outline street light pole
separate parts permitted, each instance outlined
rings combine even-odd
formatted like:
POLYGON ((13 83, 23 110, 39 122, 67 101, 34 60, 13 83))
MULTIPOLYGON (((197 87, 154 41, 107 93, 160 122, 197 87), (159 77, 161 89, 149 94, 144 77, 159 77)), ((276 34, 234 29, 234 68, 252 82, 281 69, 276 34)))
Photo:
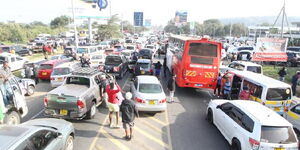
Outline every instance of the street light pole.
POLYGON ((78 41, 77 32, 77 28, 75 22, 75 15, 74 4, 74 0, 71 0, 72 9, 73 21, 74 33, 75 43, 75 47, 77 50, 78 46, 78 41))

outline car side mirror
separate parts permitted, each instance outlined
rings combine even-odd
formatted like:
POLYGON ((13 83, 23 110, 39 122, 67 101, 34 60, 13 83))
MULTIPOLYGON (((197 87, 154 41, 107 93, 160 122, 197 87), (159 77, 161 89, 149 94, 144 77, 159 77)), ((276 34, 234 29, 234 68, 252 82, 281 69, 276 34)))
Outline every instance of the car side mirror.
POLYGON ((55 137, 61 139, 63 138, 62 134, 58 132, 57 131, 55 137))
POLYGON ((221 109, 221 105, 219 105, 215 108, 220 109, 221 109))
POLYGON ((17 89, 17 87, 15 86, 13 86, 13 90, 16 91, 17 89))

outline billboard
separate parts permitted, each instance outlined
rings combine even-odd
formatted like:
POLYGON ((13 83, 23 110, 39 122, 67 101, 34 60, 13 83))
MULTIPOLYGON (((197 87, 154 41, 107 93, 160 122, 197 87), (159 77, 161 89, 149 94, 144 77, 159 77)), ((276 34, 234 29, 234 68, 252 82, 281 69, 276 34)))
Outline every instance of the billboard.
POLYGON ((253 54, 252 61, 287 61, 287 56, 286 51, 288 40, 287 38, 257 38, 256 49, 255 53, 253 54))
POLYGON ((175 16, 175 23, 177 24, 186 23, 187 21, 187 11, 176 11, 175 16))
POLYGON ((134 12, 134 26, 143 26, 143 12, 134 12))
POLYGON ((151 19, 145 19, 145 27, 150 27, 151 25, 151 19))

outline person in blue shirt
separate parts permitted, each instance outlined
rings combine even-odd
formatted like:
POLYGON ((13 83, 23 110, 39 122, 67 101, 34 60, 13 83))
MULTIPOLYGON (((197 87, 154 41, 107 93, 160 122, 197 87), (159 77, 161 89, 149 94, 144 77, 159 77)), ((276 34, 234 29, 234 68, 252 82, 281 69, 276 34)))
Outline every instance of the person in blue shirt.
POLYGON ((226 77, 226 81, 223 88, 224 89, 223 93, 224 99, 230 99, 231 85, 230 80, 227 78, 226 77))
POLYGON ((216 95, 216 92, 218 97, 219 95, 220 97, 221 85, 221 80, 222 78, 220 72, 218 75, 216 88, 214 90, 214 95, 216 95), (218 94, 217 92, 218 91, 218 94))

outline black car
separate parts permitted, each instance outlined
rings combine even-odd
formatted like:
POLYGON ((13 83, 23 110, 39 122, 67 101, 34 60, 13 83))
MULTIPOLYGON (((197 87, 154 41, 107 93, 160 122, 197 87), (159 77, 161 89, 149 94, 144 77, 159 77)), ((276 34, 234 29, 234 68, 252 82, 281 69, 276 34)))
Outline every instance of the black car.
POLYGON ((300 47, 287 47, 287 51, 297 52, 300 53, 300 47))
POLYGON ((148 49, 141 49, 139 52, 138 56, 140 57, 138 58, 147 59, 151 59, 151 61, 153 57, 153 53, 152 50, 148 49))
POLYGON ((25 46, 23 46, 17 45, 19 46, 14 46, 15 48, 15 53, 21 56, 28 55, 30 55, 30 57, 33 53, 30 49, 25 46))
POLYGON ((128 68, 128 63, 127 59, 123 56, 119 55, 107 55, 105 59, 104 67, 105 68, 101 69, 107 73, 114 75, 119 78, 122 79, 126 72, 128 68))
POLYGON ((297 67, 298 65, 299 63, 300 65, 300 53, 298 52, 299 53, 295 52, 287 51, 288 61, 287 59, 286 66, 293 67, 297 67))

